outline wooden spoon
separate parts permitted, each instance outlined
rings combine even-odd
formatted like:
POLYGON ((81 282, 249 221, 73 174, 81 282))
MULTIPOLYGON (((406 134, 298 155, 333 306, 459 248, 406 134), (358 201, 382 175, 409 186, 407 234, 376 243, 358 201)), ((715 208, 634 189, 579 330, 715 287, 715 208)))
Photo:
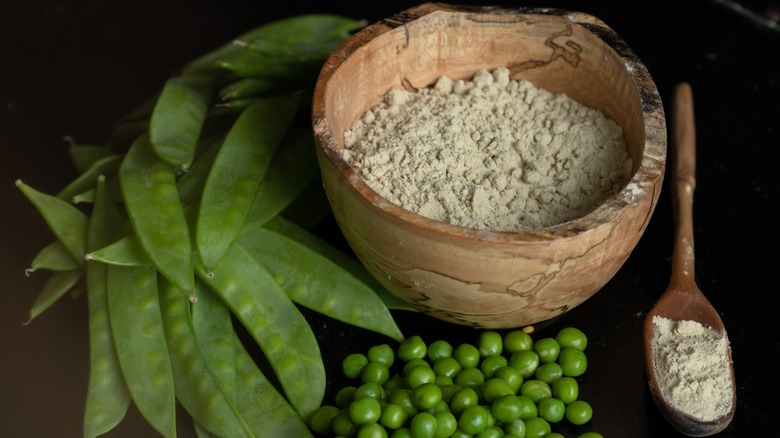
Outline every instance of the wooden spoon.
POLYGON ((735 411, 736 401, 733 366, 730 347, 726 351, 731 383, 731 401, 729 410, 713 421, 704 421, 676 407, 662 393, 654 356, 654 340, 657 334, 653 321, 654 317, 664 317, 674 321, 694 321, 719 332, 728 340, 724 325, 718 313, 698 287, 695 281, 692 208, 695 185, 696 152, 692 92, 689 84, 683 83, 676 86, 672 103, 672 135, 674 164, 671 184, 673 208, 675 221, 675 237, 673 253, 671 279, 666 290, 647 315, 644 324, 644 347, 647 376, 651 394, 659 410, 670 424, 683 434, 694 437, 710 436, 725 429, 731 421, 735 411))

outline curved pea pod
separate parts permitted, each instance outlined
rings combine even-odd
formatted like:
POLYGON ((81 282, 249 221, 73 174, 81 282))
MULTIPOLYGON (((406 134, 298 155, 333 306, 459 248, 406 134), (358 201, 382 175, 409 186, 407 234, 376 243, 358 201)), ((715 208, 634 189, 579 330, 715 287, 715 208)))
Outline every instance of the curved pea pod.
POLYGON ((276 80, 265 78, 240 78, 231 82, 219 89, 218 94, 219 98, 223 101, 256 97, 292 90, 296 87, 287 81, 276 80))
POLYGON ((94 162, 82 173, 57 193, 57 197, 64 200, 69 201, 75 196, 95 187, 95 182, 99 176, 112 175, 116 174, 123 157, 117 154, 112 154, 98 159, 94 162))
POLYGON ((28 322, 31 321, 47 310, 63 296, 75 287, 84 276, 84 269, 80 268, 64 271, 54 271, 49 278, 44 284, 29 312, 29 318, 28 322))
POLYGON ((152 265, 151 261, 144 251, 140 243, 134 234, 130 234, 86 254, 84 258, 88 261, 92 260, 111 265, 134 267, 152 265))
POLYGON ((83 212, 73 205, 54 196, 43 193, 27 185, 20 180, 16 180, 16 185, 36 208, 54 234, 75 259, 81 261, 84 255, 86 235, 89 219, 83 212))
MULTIPOLYGON (((231 343, 227 340, 233 332, 229 311, 224 307, 224 315, 212 315, 208 329, 215 331, 214 335, 221 337, 221 343, 217 347, 230 346, 230 362, 210 362, 206 350, 211 344, 201 342, 196 338, 191 311, 191 302, 185 297, 171 284, 166 281, 160 281, 160 296, 166 340, 170 351, 176 397, 195 422, 216 436, 233 437, 249 437, 256 436, 248 427, 237 411, 235 397, 235 366, 231 343), (215 374, 226 369, 232 372, 232 385, 226 389, 215 374)), ((201 307, 209 305, 201 299, 194 306, 201 307)), ((219 308, 210 311, 220 312, 219 308)), ((198 296, 205 295, 199 292, 198 296)))
POLYGON ((346 253, 302 227, 280 216, 276 216, 265 223, 263 227, 283 235, 315 251, 361 281, 377 294, 388 309, 397 310, 418 311, 407 303, 397 297, 381 286, 358 259, 346 253))
POLYGON ((261 264, 269 270, 294 302, 327 316, 354 326, 380 333, 399 341, 404 338, 388 309, 375 292, 363 282, 320 254, 293 240, 267 229, 260 228, 239 239, 239 244, 261 264))
POLYGON ((267 271, 254 258, 238 245, 233 245, 225 255, 223 263, 212 274, 198 269, 198 275, 227 305, 261 348, 276 376, 287 399, 303 418, 319 406, 324 395, 326 381, 324 367, 318 344, 310 326, 298 309, 267 271))
POLYGON ((191 294, 194 287, 194 270, 192 258, 192 248, 188 224, 178 194, 173 166, 159 159, 152 149, 148 135, 143 135, 136 140, 126 154, 119 171, 121 189, 125 205, 133 230, 145 252, 160 272, 164 276, 187 295, 191 294))
POLYGON ((283 211, 308 185, 313 180, 317 170, 316 158, 313 153, 313 135, 310 129, 303 129, 295 127, 289 130, 281 146, 274 156, 267 174, 256 194, 246 219, 242 227, 241 235, 263 225, 266 221, 283 211))
POLYGON ((57 271, 65 271, 75 269, 82 265, 81 261, 76 260, 60 241, 56 240, 39 251, 33 259, 29 268, 25 270, 26 275, 41 269, 57 271))
MULTIPOLYGON (((83 423, 83 437, 88 438, 98 437, 113 429, 124 417, 131 402, 131 397, 120 368, 111 331, 107 298, 107 266, 99 263, 85 263, 88 308, 90 356, 89 377, 83 423)), ((122 218, 102 179, 100 179, 96 188, 96 197, 87 236, 87 250, 102 246, 111 241, 118 230, 122 218)))
POLYGON ((174 383, 170 357, 164 333, 157 282, 157 270, 152 266, 131 267, 108 265, 107 286, 107 296, 110 326, 121 370, 134 403, 145 419, 164 437, 176 437, 175 416, 175 400, 174 383))
POLYGON ((161 159, 175 167, 186 170, 191 164, 195 156, 195 151, 205 117, 212 98, 216 77, 211 74, 193 74, 173 77, 167 80, 151 115, 149 126, 150 137, 154 150, 161 159))
POLYGON ((86 145, 78 144, 71 136, 67 136, 63 139, 69 143, 69 154, 72 162, 80 174, 85 172, 98 160, 115 154, 112 150, 105 146, 101 145, 86 145))
POLYGON ((290 98, 262 98, 243 111, 228 133, 218 152, 205 183, 200 203, 195 232, 196 244, 200 259, 206 270, 210 271, 216 268, 225 253, 238 235, 242 226, 245 221, 259 187, 264 179, 275 151, 279 145, 297 110, 297 100, 290 98))
POLYGON ((186 206, 194 204, 200 199, 206 179, 224 138, 221 136, 218 138, 213 138, 203 141, 205 151, 195 159, 190 167, 177 181, 177 186, 182 204, 186 206))

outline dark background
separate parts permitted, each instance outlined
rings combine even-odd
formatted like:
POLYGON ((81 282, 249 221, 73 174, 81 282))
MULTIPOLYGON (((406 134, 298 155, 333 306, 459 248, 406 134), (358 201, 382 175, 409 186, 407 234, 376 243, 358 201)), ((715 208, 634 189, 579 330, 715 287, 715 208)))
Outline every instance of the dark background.
MULTIPOLYGON (((45 276, 25 277, 24 270, 38 250, 52 240, 47 228, 13 184, 18 177, 44 192, 55 192, 75 177, 62 136, 69 135, 84 143, 105 141, 112 122, 153 93, 185 62, 264 22, 300 13, 327 12, 374 21, 418 4, 413 2, 284 1, 272 7, 258 0, 131 1, 1 0, 0 5, 0 193, 2 225, 0 247, 0 437, 80 437, 88 368, 86 300, 65 298, 31 324, 22 326, 45 276)), ((693 87, 697 125, 698 163, 694 213, 698 282, 725 322, 732 346, 737 385, 737 416, 721 437, 780 436, 775 418, 777 406, 776 318, 778 223, 773 213, 778 200, 776 152, 780 144, 779 32, 717 1, 692 0, 668 2, 553 1, 537 2, 467 2, 471 4, 557 7, 585 11, 605 21, 630 45, 652 74, 667 109, 672 89, 678 82, 689 81, 693 87)), ((590 365, 580 395, 594 406, 594 418, 588 428, 611 438, 681 437, 663 421, 649 397, 643 369, 641 329, 644 315, 667 285, 673 233, 669 191, 666 185, 653 219, 634 253, 613 280, 592 299, 557 319, 537 326, 537 336, 552 334, 565 325, 576 325, 588 333, 590 365)), ((332 378, 343 355, 385 339, 312 316, 332 378)), ((430 340, 473 341, 475 333, 463 327, 453 327, 422 316, 398 312, 398 321, 406 335, 419 334, 430 340)), ((133 409, 110 437, 156 436, 133 409)), ((746 2, 760 16, 773 7, 772 2, 746 2)), ((180 436, 194 436, 190 426, 183 421, 180 436)), ((566 430, 569 437, 583 430, 566 430)))

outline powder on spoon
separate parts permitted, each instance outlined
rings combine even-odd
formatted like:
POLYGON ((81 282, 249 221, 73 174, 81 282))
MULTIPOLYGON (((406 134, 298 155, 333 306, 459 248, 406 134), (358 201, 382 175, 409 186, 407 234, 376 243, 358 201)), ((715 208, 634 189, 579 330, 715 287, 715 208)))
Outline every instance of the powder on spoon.
POLYGON ((563 94, 553 94, 526 81, 510 79, 508 68, 497 68, 491 72, 479 70, 470 81, 441 77, 433 86, 414 93, 396 89, 387 93, 383 102, 365 113, 345 134, 343 157, 362 177, 370 187, 391 202, 426 217, 459 226, 491 231, 522 231, 556 225, 585 215, 623 187, 630 177, 633 165, 620 126, 597 110, 586 107, 563 94))
POLYGON ((731 380, 730 365, 728 353, 729 345, 726 335, 694 321, 686 320, 674 320, 654 315, 652 322, 655 328, 656 335, 652 342, 654 355, 653 359, 662 396, 673 406, 683 412, 702 421, 716 420, 729 412, 732 402, 733 384, 731 380))

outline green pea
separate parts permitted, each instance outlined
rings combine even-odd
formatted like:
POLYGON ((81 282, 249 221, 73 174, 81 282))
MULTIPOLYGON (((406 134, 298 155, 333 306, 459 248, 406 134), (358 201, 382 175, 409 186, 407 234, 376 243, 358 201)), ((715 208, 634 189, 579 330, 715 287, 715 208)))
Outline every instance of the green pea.
POLYGON ((453 379, 447 376, 444 376, 436 375, 434 383, 439 386, 441 387, 454 384, 453 379))
POLYGON ((333 421, 340 410, 339 408, 333 405, 323 405, 315 410, 308 421, 313 432, 320 434, 330 434, 333 430, 333 421))
POLYGON ((542 400, 538 403, 538 411, 540 416, 551 423, 559 423, 564 417, 566 406, 561 400, 551 397, 549 397, 542 400))
POLYGON ((403 339, 403 335, 394 320, 390 312, 381 299, 368 285, 346 271, 323 255, 284 235, 264 228, 260 228, 238 239, 239 245, 276 277, 284 278, 280 285, 288 296, 295 302, 319 313, 349 324, 386 335, 394 339, 403 339), (334 294, 332 290, 339 290, 339 294, 334 294))
POLYGON ((559 433, 555 432, 554 432, 550 434, 545 438, 565 438, 565 436, 559 433))
POLYGON ((553 338, 548 337, 537 340, 534 344, 534 350, 539 356, 540 363, 546 363, 553 362, 557 360, 561 350, 561 348, 557 341, 553 338))
POLYGON ((479 395, 475 389, 466 387, 461 389, 453 394, 450 403, 450 409, 455 415, 459 415, 468 408, 479 404, 479 395))
POLYGON ((432 382, 423 383, 413 388, 412 393, 412 400, 415 406, 420 410, 426 410, 433 409, 442 399, 442 392, 439 386, 432 382))
POLYGON ((342 371, 345 376, 351 379, 358 379, 361 375, 362 371, 369 361, 365 355, 361 353, 353 353, 350 354, 342 360, 342 371))
POLYGON ((577 438, 604 438, 603 435, 600 434, 595 432, 587 432, 585 433, 580 435, 579 434, 577 438))
POLYGON ((400 360, 407 362, 416 359, 425 359, 427 352, 427 346, 423 340, 419 335, 414 335, 409 337, 408 337, 401 342, 398 348, 398 356, 400 360))
POLYGON ((484 331, 479 333, 477 340, 477 347, 481 357, 485 358, 485 357, 497 355, 501 355, 503 348, 503 340, 501 334, 495 331, 484 331))
POLYGON ((405 382, 403 377, 399 374, 395 374, 389 378, 387 382, 383 385, 386 393, 391 393, 396 390, 401 389, 405 387, 405 382))
POLYGON ((474 438, 504 438, 505 434, 502 429, 494 426, 493 427, 489 427, 477 434, 474 438))
POLYGON ((393 403, 388 403, 383 408, 380 419, 380 423, 387 428, 395 430, 401 428, 406 422, 409 416, 408 412, 401 406, 393 403))
POLYGON ((212 74, 192 74, 171 77, 165 83, 151 115, 149 124, 150 140, 157 155, 164 161, 177 168, 185 170, 189 168, 194 158, 196 147, 206 115, 208 107, 211 102, 216 76, 212 74))
POLYGON ((441 359, 447 358, 451 358, 453 351, 453 347, 449 342, 445 340, 440 339, 433 342, 428 346, 427 351, 427 356, 429 361, 433 363, 441 359))
POLYGON ((562 369, 562 375, 573 377, 578 377, 585 373, 587 369, 587 357, 583 351, 572 347, 565 347, 560 353, 558 361, 562 369))
POLYGON ((357 434, 357 438, 387 438, 388 436, 387 430, 379 423, 373 423, 369 424, 362 425, 357 434))
POLYGON ((587 346, 587 337, 584 332, 577 328, 573 327, 565 327, 558 332, 555 337, 561 348, 574 348, 584 352, 587 346))
POLYGON ((147 421, 162 435, 168 437, 175 436, 175 402, 174 383, 169 353, 164 334, 162 317, 160 311, 157 283, 157 271, 152 267, 130 267, 108 266, 108 289, 109 318, 114 341, 121 369, 134 403, 147 421))
POLYGON ((587 402, 583 400, 576 400, 566 405, 565 411, 565 417, 571 424, 578 425, 583 425, 591 420, 593 412, 591 405, 587 402))
POLYGON ((508 365, 508 360, 505 356, 499 355, 491 355, 486 357, 481 361, 480 368, 486 378, 491 378, 495 376, 496 371, 500 368, 508 365))
POLYGON ((418 366, 429 367, 430 369, 431 365, 427 360, 423 359, 413 359, 403 364, 402 375, 404 376, 408 376, 409 372, 414 368, 418 366))
POLYGON ((332 426, 334 434, 337 436, 351 437, 356 436, 360 426, 352 420, 349 409, 343 409, 334 417, 332 426))
POLYGON ((579 383, 573 378, 568 376, 564 376, 552 383, 552 396, 563 401, 566 405, 576 400, 579 395, 579 383))
POLYGON ((439 411, 434 414, 436 421, 437 426, 433 437, 439 438, 450 437, 454 433, 458 426, 458 422, 456 418, 453 413, 446 411, 439 411))
POLYGON ((499 378, 492 378, 485 381, 481 386, 482 399, 488 404, 492 404, 496 400, 506 395, 514 395, 515 393, 509 385, 503 380, 499 378))
POLYGON ((211 272, 218 266, 231 245, 237 238, 246 219, 255 196, 268 170, 273 155, 297 111, 297 100, 288 98, 262 98, 243 111, 236 122, 230 129, 215 159, 208 176, 202 193, 195 234, 196 245, 202 264, 207 272, 211 272))
POLYGON ((453 357, 461 364, 462 368, 473 368, 478 366, 480 361, 480 355, 479 350, 475 345, 464 343, 456 346, 453 352, 453 357))
POLYGON ((200 279, 210 286, 229 307, 263 351, 290 403, 305 417, 318 407, 325 391, 325 372, 318 344, 310 325, 269 273, 238 245, 234 245, 225 255, 226 263, 213 273, 206 273, 200 268, 196 271, 200 279), (270 330, 274 327, 285 327, 285 330, 270 330))
POLYGON ((433 414, 426 412, 419 412, 411 418, 410 427, 412 434, 415 438, 434 438, 437 427, 437 422, 436 418, 433 414))
POLYGON ((33 259, 29 268, 24 271, 27 275, 41 269, 57 271, 66 271, 75 269, 82 265, 83 261, 77 261, 69 252, 59 240, 57 240, 49 244, 39 251, 33 259))
POLYGON ((85 274, 85 270, 81 268, 77 268, 65 271, 53 271, 38 294, 29 311, 29 318, 28 322, 39 316, 53 305, 63 296, 74 288, 83 278, 85 274))
POLYGON ((418 411, 417 407, 414 405, 412 393, 413 395, 412 389, 401 389, 397 390, 390 394, 389 399, 389 403, 395 404, 401 407, 406 413, 408 417, 415 415, 418 411))
POLYGON ((505 437, 509 438, 513 438, 515 437, 520 438, 524 438, 526 433, 526 429, 525 422, 521 419, 517 419, 504 424, 505 437))
POLYGON ((507 365, 499 368, 495 371, 495 377, 502 379, 512 389, 513 393, 517 393, 524 380, 520 372, 516 369, 512 367, 507 365))
POLYGON ((39 191, 27 185, 20 180, 16 180, 16 185, 34 206, 57 238, 76 260, 84 260, 86 236, 89 219, 83 212, 71 204, 63 200, 39 191))
POLYGON ((446 403, 450 404, 454 394, 462 389, 464 389, 454 384, 446 384, 441 386, 442 394, 442 398, 446 403))
POLYGON ((351 402, 355 399, 355 393, 357 389, 355 386, 344 386, 338 390, 334 398, 334 403, 339 409, 343 409, 348 407, 351 402))
POLYGON ((550 362, 540 365, 536 370, 534 375, 536 379, 543 381, 546 383, 551 384, 556 380, 563 376, 563 370, 560 364, 556 362, 550 362))
POLYGON ((544 399, 552 396, 552 392, 550 386, 546 382, 536 379, 526 381, 521 385, 520 394, 528 397, 536 403, 537 403, 544 399))
POLYGON ((540 363, 539 355, 535 351, 529 350, 521 350, 511 355, 509 359, 509 365, 518 370, 523 378, 528 378, 533 376, 540 363))
POLYGON ((533 350, 533 340, 531 336, 521 330, 511 330, 505 334, 503 339, 504 351, 510 355, 519 351, 529 350, 533 350))
POLYGON ((175 176, 173 167, 160 160, 152 150, 148 135, 143 135, 136 140, 126 154, 120 168, 119 173, 124 203, 134 231, 141 245, 160 273, 187 295, 191 294, 194 288, 194 271, 190 241, 189 228, 175 185, 175 176))
POLYGON ((406 384, 408 388, 413 389, 425 383, 434 383, 436 376, 433 370, 430 366, 422 365, 418 365, 410 369, 406 376, 406 384))
POLYGON ((367 396, 363 396, 353 401, 348 408, 350 416, 353 422, 359 425, 363 425, 377 422, 380 418, 382 409, 379 400, 373 397, 367 396))
POLYGON ((353 400, 365 397, 369 397, 374 398, 378 400, 384 399, 386 393, 383 387, 379 383, 375 382, 366 382, 356 388, 353 394, 353 400))
POLYGON ((488 426, 489 417, 487 408, 481 405, 468 406, 460 415, 458 422, 460 430, 470 434, 477 434, 486 429, 488 426))
POLYGON ((450 356, 451 357, 445 357, 438 359, 432 364, 432 368, 437 376, 444 376, 452 378, 458 374, 462 369, 461 365, 455 358, 450 356))
POLYGON ((367 354, 369 361, 374 362, 378 362, 385 365, 385 366, 390 367, 393 365, 395 356, 392 348, 387 344, 381 344, 370 347, 367 354))
POLYGON ((508 423, 520 418, 522 403, 518 396, 511 394, 507 394, 502 396, 501 396, 494 400, 491 405, 491 412, 497 421, 508 423))
POLYGON ((532 417, 524 420, 526 428, 525 438, 544 438, 548 436, 552 431, 551 425, 544 418, 540 417, 532 417))
POLYGON ((485 377, 481 370, 477 368, 470 367, 462 369, 455 377, 454 383, 461 387, 477 388, 482 385, 485 381, 485 377))
POLYGON ((360 376, 361 382, 373 382, 382 385, 389 380, 390 374, 388 366, 382 362, 370 361, 363 369, 360 376))
MULTIPOLYGON (((124 418, 131 401, 130 395, 119 365, 111 332, 107 296, 107 266, 100 263, 85 263, 89 330, 89 345, 90 365, 83 424, 83 435, 87 438, 94 438, 110 431, 124 418)), ((98 180, 95 202, 87 234, 86 246, 87 250, 105 245, 113 238, 121 221, 119 213, 102 180, 98 180)), ((58 254, 64 257, 73 258, 58 242, 58 254)))
POLYGON ((519 418, 522 420, 538 416, 538 407, 535 401, 529 397, 524 395, 518 395, 518 402, 520 409, 520 414, 519 418))
POLYGON ((391 434, 390 438, 414 438, 412 434, 411 429, 407 427, 402 427, 398 429, 397 429, 391 434))

